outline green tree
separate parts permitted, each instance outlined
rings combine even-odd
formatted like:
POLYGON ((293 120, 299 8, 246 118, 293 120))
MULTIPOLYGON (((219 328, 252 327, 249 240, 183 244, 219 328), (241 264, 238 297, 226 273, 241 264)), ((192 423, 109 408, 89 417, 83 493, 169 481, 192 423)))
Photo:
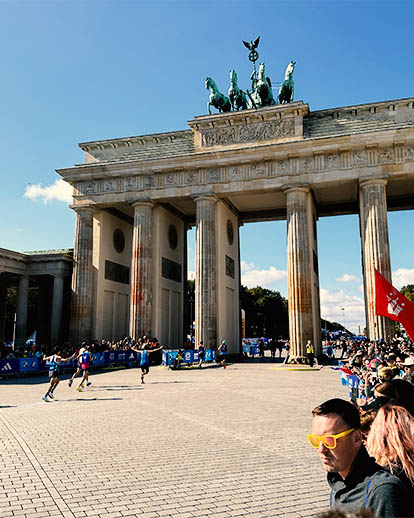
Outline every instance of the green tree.
POLYGON ((287 300, 278 292, 257 286, 253 288, 248 288, 241 285, 240 298, 240 302, 241 308, 246 312, 246 337, 256 337, 263 336, 275 338, 279 337, 288 338, 289 330, 287 300))
POLYGON ((408 284, 408 285, 401 288, 401 293, 412 302, 414 303, 414 284, 408 284))

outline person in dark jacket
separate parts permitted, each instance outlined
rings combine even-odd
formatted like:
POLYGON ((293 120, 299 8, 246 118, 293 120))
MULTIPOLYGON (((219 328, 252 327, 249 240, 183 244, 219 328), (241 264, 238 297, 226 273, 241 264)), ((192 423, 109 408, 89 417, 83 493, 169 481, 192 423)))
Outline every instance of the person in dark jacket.
POLYGON ((331 489, 330 501, 332 508, 336 508, 346 511, 355 511, 362 508, 369 509, 373 512, 376 518, 387 518, 408 517, 412 516, 412 503, 408 489, 398 478, 376 463, 374 458, 369 456, 363 444, 359 413, 356 407, 347 401, 337 398, 326 401, 313 410, 312 433, 308 435, 308 439, 312 446, 317 448, 320 459, 327 473, 327 479, 331 489))

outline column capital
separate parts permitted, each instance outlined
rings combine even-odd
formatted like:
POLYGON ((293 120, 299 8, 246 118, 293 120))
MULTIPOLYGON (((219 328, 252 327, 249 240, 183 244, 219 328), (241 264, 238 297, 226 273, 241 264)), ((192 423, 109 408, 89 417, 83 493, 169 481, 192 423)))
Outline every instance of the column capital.
POLYGON ((97 209, 95 206, 87 205, 84 206, 80 205, 70 205, 69 207, 77 213, 87 213, 89 212, 93 214, 94 213, 98 210, 97 209))
POLYGON ((155 204, 148 198, 144 198, 146 199, 141 199, 131 202, 131 206, 135 208, 136 207, 141 207, 141 206, 153 208, 155 204))
POLYGON ((203 200, 210 201, 215 203, 220 199, 214 194, 210 193, 206 193, 204 194, 196 194, 192 196, 194 202, 202 201, 203 200))
POLYGON ((310 188, 309 184, 303 183, 294 183, 292 184, 286 184, 281 186, 282 191, 286 194, 287 194, 295 192, 302 192, 306 193, 310 192, 310 188))
POLYGON ((383 176, 369 177, 363 177, 359 178, 359 184, 361 188, 366 187, 372 185, 382 185, 386 186, 388 181, 388 176, 386 175, 381 175, 383 176))

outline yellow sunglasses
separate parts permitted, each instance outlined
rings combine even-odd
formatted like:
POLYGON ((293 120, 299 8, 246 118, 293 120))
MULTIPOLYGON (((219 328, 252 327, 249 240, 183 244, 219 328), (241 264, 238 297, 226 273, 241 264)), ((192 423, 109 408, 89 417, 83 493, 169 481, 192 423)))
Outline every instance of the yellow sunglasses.
POLYGON ((337 444, 337 439, 348 435, 356 429, 352 428, 341 433, 334 435, 329 434, 327 435, 319 436, 311 433, 307 437, 310 443, 314 448, 318 448, 321 441, 327 449, 332 449, 336 448, 337 444))

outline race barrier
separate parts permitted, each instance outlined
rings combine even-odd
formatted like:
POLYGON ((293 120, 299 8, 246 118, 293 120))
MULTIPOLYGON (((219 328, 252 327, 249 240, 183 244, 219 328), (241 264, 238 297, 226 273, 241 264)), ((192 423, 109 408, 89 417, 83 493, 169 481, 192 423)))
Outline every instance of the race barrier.
POLYGON ((250 343, 248 344, 243 344, 242 347, 242 352, 247 354, 251 356, 259 355, 259 347, 258 343, 250 343))
MULTIPOLYGON (((183 350, 183 359, 181 363, 189 364, 199 362, 199 355, 198 350, 183 350)), ((163 350, 162 355, 162 365, 167 366, 173 365, 174 361, 177 357, 178 353, 178 350, 163 350)), ((207 362, 214 361, 216 357, 216 351, 213 349, 206 349, 204 356, 204 361, 207 362)))
MULTIPOLYGON (((31 373, 48 371, 49 363, 37 358, 18 358, 16 359, 6 359, 0 360, 0 375, 11 375, 19 373, 24 373, 31 372, 31 373)), ((141 352, 132 350, 119 350, 114 351, 107 351, 92 354, 93 360, 92 367, 99 366, 101 367, 110 365, 135 363, 140 361, 141 352)), ((73 359, 69 362, 62 362, 58 365, 60 369, 71 369, 73 370, 77 368, 77 360, 73 359)))

